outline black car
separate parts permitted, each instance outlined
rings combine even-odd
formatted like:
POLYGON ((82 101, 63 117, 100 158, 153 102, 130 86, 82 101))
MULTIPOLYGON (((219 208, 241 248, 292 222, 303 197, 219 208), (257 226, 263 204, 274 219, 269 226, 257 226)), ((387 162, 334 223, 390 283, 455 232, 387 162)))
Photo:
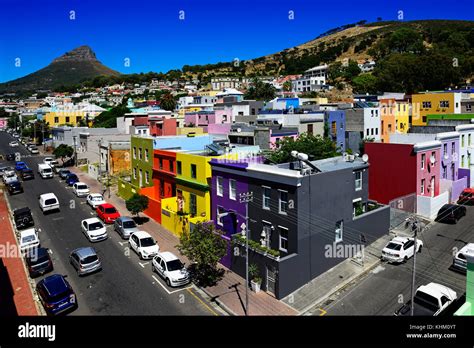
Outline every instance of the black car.
POLYGON ((17 229, 23 229, 34 225, 34 221, 32 216, 31 211, 28 207, 23 207, 25 208, 20 208, 13 211, 14 219, 17 229))
POLYGON ((50 255, 49 250, 45 248, 40 247, 38 248, 31 249, 26 253, 25 258, 26 263, 31 279, 53 271, 53 264, 50 255))
POLYGON ((450 222, 455 224, 457 223, 459 219, 466 215, 466 207, 464 206, 453 204, 444 204, 438 212, 437 216, 435 220, 435 221, 440 222, 450 222))
POLYGON ((24 191, 22 186, 20 182, 18 181, 14 181, 8 184, 7 185, 7 189, 11 196, 12 195, 18 193, 23 193, 24 191))
POLYGON ((6 160, 9 161, 13 161, 17 158, 16 157, 15 153, 10 153, 6 155, 6 160))
POLYGON ((20 177, 21 177, 23 181, 29 180, 33 180, 34 178, 34 174, 33 170, 29 169, 25 169, 20 172, 20 177))

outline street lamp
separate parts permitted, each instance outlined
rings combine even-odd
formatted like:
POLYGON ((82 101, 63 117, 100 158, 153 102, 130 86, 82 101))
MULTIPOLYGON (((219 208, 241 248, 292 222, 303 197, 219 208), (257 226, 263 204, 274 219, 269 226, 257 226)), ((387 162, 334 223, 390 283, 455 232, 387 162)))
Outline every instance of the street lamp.
POLYGON ((77 149, 76 140, 77 136, 75 135, 73 136, 74 146, 74 157, 75 157, 74 161, 76 168, 77 166, 77 149))

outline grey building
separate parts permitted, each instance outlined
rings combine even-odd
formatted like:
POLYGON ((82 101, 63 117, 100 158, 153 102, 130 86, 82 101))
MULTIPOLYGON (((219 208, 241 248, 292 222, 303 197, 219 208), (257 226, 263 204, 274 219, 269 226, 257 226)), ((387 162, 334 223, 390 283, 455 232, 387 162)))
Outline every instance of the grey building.
POLYGON ((246 123, 233 123, 228 136, 229 143, 233 144, 256 145, 260 146, 260 149, 267 150, 274 148, 283 137, 296 137, 298 134, 298 128, 294 127, 284 127, 280 124, 267 124, 263 126, 254 125, 250 125, 246 123))
POLYGON ((60 127, 53 127, 51 131, 52 135, 52 146, 56 147, 62 144, 65 144, 74 147, 74 139, 76 139, 76 146, 79 146, 79 135, 82 133, 87 133, 90 135, 107 135, 120 133, 117 128, 98 128, 78 127, 74 127, 62 126, 60 127))
MULTIPOLYGON (((110 142, 130 141, 130 135, 117 133, 115 134, 92 134, 88 131, 94 128, 92 128, 79 134, 76 146, 78 163, 80 164, 99 163, 99 156, 101 156, 99 146, 100 148, 101 143, 110 142)), ((104 165, 105 161, 104 163, 101 159, 101 163, 104 165)), ((103 171, 106 168, 103 166, 103 171)))
MULTIPOLYGON (((236 178, 244 176, 248 189, 253 195, 253 200, 248 204, 249 238, 268 249, 252 247, 249 253, 249 263, 257 265, 262 280, 262 289, 274 294, 276 298, 281 299, 330 269, 347 258, 356 257, 364 252, 364 246, 389 233, 390 217, 390 210, 388 206, 380 205, 368 199, 369 164, 351 156, 331 158, 312 162, 306 161, 274 165, 249 163, 244 173, 235 171, 236 178)), ((234 235, 234 243, 239 250, 234 249, 231 269, 245 277, 245 243, 234 235)), ((229 166, 229 175, 234 170, 229 166)))

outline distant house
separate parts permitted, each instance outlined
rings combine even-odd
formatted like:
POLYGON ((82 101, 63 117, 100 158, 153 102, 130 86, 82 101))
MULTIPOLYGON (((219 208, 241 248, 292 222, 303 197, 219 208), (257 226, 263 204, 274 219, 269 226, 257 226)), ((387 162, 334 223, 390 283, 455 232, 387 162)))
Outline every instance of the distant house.
POLYGON ((329 65, 320 65, 307 70, 304 72, 302 77, 292 80, 292 92, 303 92, 318 91, 327 88, 326 83, 327 78, 329 65))

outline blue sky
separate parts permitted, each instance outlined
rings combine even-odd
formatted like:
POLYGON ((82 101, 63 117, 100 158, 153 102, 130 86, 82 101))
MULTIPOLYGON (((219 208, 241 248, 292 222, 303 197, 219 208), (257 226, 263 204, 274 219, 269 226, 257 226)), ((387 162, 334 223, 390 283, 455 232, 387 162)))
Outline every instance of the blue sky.
POLYGON ((235 58, 248 59, 276 52, 308 41, 329 29, 364 19, 374 22, 378 16, 386 20, 397 20, 398 11, 403 11, 404 20, 425 19, 474 19, 474 0, 395 0, 336 1, 302 0, 154 0, 147 1, 141 0, 0 0, 0 82, 11 80, 31 73, 47 65, 56 57, 80 45, 90 45, 102 63, 123 73, 163 71, 188 65, 231 61, 235 58), (15 67, 15 58, 21 58, 21 67, 15 67), (124 67, 124 58, 130 58, 130 67, 124 67), (185 20, 178 19, 180 10, 184 11, 185 20), (289 11, 294 11, 294 21, 288 18, 289 11), (70 11, 75 11, 75 20, 70 20, 70 11))

